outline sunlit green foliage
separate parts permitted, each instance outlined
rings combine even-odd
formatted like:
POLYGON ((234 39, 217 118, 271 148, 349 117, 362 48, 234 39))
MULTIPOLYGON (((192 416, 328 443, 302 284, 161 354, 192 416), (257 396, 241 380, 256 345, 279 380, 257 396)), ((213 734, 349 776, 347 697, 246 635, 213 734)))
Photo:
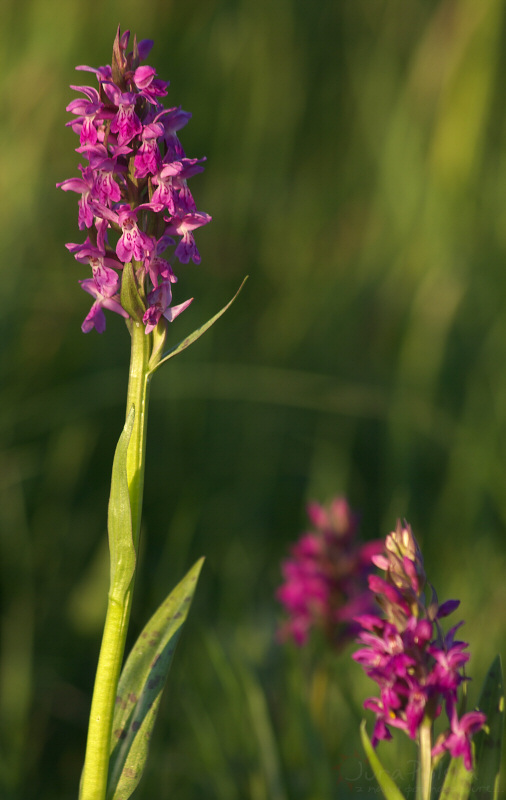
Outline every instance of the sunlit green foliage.
MULTIPOLYGON (((362 514, 365 538, 386 535, 399 515, 411 520, 441 600, 460 596, 471 650, 471 703, 493 656, 504 649, 506 614, 506 144, 504 0, 207 0, 189 1, 2 0, 0 151, 2 182, 0 557, 2 617, 0 648, 0 795, 3 800, 65 800, 76 797, 107 588, 106 520, 112 455, 124 420, 129 343, 123 320, 110 318, 106 335, 80 333, 89 302, 76 281, 85 276, 63 244, 77 240, 75 198, 55 190, 55 183, 77 173, 74 135, 65 127, 75 64, 106 64, 117 24, 155 42, 150 63, 172 83, 174 100, 195 115, 180 137, 188 152, 209 157, 205 172, 191 186, 200 207, 213 215, 213 223, 198 233, 202 265, 188 266, 175 290, 175 301, 194 295, 196 301, 170 331, 174 345, 226 304, 246 273, 251 277, 235 304, 205 338, 153 377, 148 437, 144 530, 131 631, 132 643, 158 604, 199 556, 208 556, 155 730, 153 748, 137 797, 186 800, 318 800, 356 795, 357 784, 371 786, 361 749, 358 724, 368 683, 345 653, 334 660, 317 645, 305 654, 280 648, 275 639, 279 561, 305 524, 304 502, 343 493, 362 514)), ((379 749, 382 761, 405 792, 413 773, 398 774, 403 743, 379 749)))

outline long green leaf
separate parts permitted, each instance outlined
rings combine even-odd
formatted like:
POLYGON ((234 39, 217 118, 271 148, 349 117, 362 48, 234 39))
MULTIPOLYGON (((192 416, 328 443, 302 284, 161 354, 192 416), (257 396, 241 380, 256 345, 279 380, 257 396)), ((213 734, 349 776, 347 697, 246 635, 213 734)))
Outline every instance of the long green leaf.
POLYGON ((475 800, 497 800, 499 789, 499 775, 501 763, 502 741, 504 722, 504 693, 501 660, 499 654, 491 664, 483 685, 478 704, 479 709, 485 713, 487 717, 486 727, 475 736, 475 750, 476 758, 475 779, 472 789, 471 797, 475 800))
POLYGON ((122 605, 134 573, 136 562, 136 553, 132 536, 132 524, 130 502, 127 475, 127 452, 134 422, 135 411, 132 405, 116 448, 113 464, 110 496, 108 510, 108 531, 110 555, 110 597, 122 605))
POLYGON ((236 299, 243 287, 248 277, 246 276, 235 294, 229 302, 215 315, 200 327, 179 343, 166 352, 160 361, 152 367, 149 373, 151 375, 165 362, 174 356, 178 354, 188 347, 205 333, 228 309, 236 299))
POLYGON ((448 752, 446 751, 441 756, 437 763, 432 775, 431 794, 431 800, 436 800, 439 798, 449 766, 451 760, 448 752))
POLYGON ((467 770, 464 765, 462 757, 451 758, 439 798, 439 800, 466 800, 468 799, 474 774, 472 770, 467 770))
POLYGON ((160 606, 142 631, 126 662, 119 682, 114 716, 107 800, 128 800, 140 781, 147 757, 150 739, 165 682, 180 633, 187 616, 203 561, 200 559, 160 606))
POLYGON ((382 765, 371 743, 366 730, 366 722, 364 719, 360 726, 360 733, 362 742, 366 755, 379 785, 386 800, 405 800, 404 796, 382 765))

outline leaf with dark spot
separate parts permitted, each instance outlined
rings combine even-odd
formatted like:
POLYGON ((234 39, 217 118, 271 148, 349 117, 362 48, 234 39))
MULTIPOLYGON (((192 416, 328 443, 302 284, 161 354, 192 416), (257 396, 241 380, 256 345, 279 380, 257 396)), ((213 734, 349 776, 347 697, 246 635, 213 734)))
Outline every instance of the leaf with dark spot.
POLYGON ((203 562, 201 558, 160 606, 141 633, 124 666, 118 686, 118 696, 121 701, 116 703, 112 731, 121 731, 121 737, 112 736, 107 800, 128 800, 140 781, 146 762, 150 737, 154 725, 164 686, 178 639, 189 610, 189 606, 203 562))
POLYGON ((135 779, 137 774, 134 768, 125 768, 124 773, 126 777, 135 779))

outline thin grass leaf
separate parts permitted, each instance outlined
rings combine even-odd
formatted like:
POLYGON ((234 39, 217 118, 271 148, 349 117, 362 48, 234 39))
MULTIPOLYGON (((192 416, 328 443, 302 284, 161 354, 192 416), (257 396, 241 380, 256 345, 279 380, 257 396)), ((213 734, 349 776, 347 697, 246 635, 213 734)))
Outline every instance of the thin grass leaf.
POLYGON ((125 597, 135 571, 136 561, 136 553, 132 536, 132 525, 130 500, 127 476, 127 451, 133 427, 135 412, 132 405, 116 448, 113 463, 110 496, 108 510, 108 532, 110 555, 110 598, 123 605, 125 597))
POLYGON ((474 741, 476 758, 475 779, 471 795, 472 800, 497 800, 499 791, 499 776, 501 764, 502 741, 504 722, 504 693, 501 660, 499 654, 491 664, 483 685, 478 704, 479 709, 485 713, 487 717, 486 727, 477 734, 474 741))
POLYGON ((467 770, 464 765, 462 757, 451 758, 439 798, 439 800, 466 800, 468 799, 474 774, 472 770, 467 770))
POLYGON ((160 606, 142 631, 125 664, 119 683, 113 724, 107 800, 128 800, 140 781, 148 754, 149 744, 161 697, 176 645, 191 604, 197 580, 203 563, 201 558, 160 606))
POLYGON ((178 354, 188 347, 205 333, 228 309, 236 299, 243 287, 248 277, 247 275, 243 280, 238 290, 229 302, 216 314, 204 324, 175 346, 167 351, 159 362, 153 366, 149 373, 151 375, 165 362, 174 356, 178 354))
POLYGON ((284 784, 278 746, 269 713, 267 702, 264 691, 257 677, 244 661, 237 662, 237 668, 241 676, 244 690, 250 714, 251 729, 256 735, 259 751, 259 760, 263 768, 263 795, 271 800, 287 800, 287 795, 284 784))
POLYGON ((405 800, 404 796, 382 765, 371 743, 366 730, 366 722, 364 719, 360 726, 360 733, 363 747, 371 767, 378 783, 386 800, 405 800))

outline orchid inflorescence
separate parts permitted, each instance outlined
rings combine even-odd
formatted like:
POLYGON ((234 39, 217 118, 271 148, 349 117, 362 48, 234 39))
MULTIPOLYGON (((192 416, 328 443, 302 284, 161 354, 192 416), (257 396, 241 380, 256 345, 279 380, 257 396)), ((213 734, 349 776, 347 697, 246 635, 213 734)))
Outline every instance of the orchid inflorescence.
POLYGON ((340 647, 355 636, 359 626, 353 621, 357 615, 373 609, 373 599, 367 585, 367 576, 374 568, 370 557, 382 551, 382 541, 374 541, 363 545, 358 538, 358 517, 351 509, 346 499, 337 497, 326 507, 315 502, 308 504, 307 513, 313 530, 305 533, 291 549, 291 557, 282 563, 284 582, 277 592, 277 597, 284 607, 289 617, 280 630, 280 638, 292 638, 298 646, 305 644, 312 629, 321 629, 333 647, 340 647))
POLYGON ((385 572, 385 576, 370 575, 369 586, 384 614, 363 614, 355 620, 363 627, 357 638, 364 646, 352 656, 379 686, 381 696, 367 699, 363 705, 375 713, 376 719, 372 743, 391 738, 390 726, 401 729, 413 739, 418 739, 422 723, 431 725, 445 707, 450 727, 438 737, 432 749, 432 757, 436 760, 447 750, 452 757, 462 756, 466 769, 471 771, 473 762, 471 744, 472 736, 484 726, 486 717, 481 711, 471 711, 458 716, 458 689, 466 680, 464 665, 469 661, 468 644, 455 638, 462 622, 455 624, 445 635, 440 622, 458 607, 460 601, 451 599, 439 605, 435 590, 427 581, 421 552, 409 525, 398 523, 396 530, 386 538, 384 553, 372 556, 374 564, 385 572))
POLYGON ((336 498, 326 507, 313 502, 306 508, 313 529, 301 537, 291 550, 291 557, 282 562, 283 583, 276 594, 289 616, 280 629, 280 639, 292 639, 299 646, 307 644, 312 629, 321 629, 334 650, 353 639, 363 646, 352 656, 378 685, 380 697, 368 697, 363 706, 376 714, 371 746, 392 738, 391 728, 400 729, 419 744, 421 756, 422 797, 429 797, 432 770, 445 752, 455 759, 461 757, 466 771, 473 770, 472 736, 485 726, 487 716, 479 709, 462 713, 458 692, 469 679, 463 670, 469 659, 468 645, 456 637, 462 621, 444 632, 441 621, 459 607, 459 600, 449 600, 440 604, 435 590, 427 580, 421 551, 409 525, 398 523, 396 530, 383 540, 376 540, 363 544, 358 541, 358 518, 344 498, 336 498), (444 708, 450 724, 433 742, 433 724, 444 708), (384 577, 375 573, 375 567, 384 570, 384 577))
POLYGON ((164 108, 160 100, 167 95, 168 82, 158 79, 154 67, 139 64, 148 56, 153 44, 151 40, 133 41, 133 51, 127 54, 129 31, 121 35, 119 27, 113 49, 112 66, 99 67, 77 66, 77 70, 95 73, 99 89, 87 86, 71 86, 84 96, 73 100, 66 108, 76 117, 67 124, 79 135, 80 145, 76 150, 88 161, 87 165, 79 167, 82 177, 67 179, 56 186, 80 194, 78 219, 79 229, 89 231, 83 244, 70 243, 66 245, 78 262, 92 266, 92 277, 80 281, 81 287, 93 297, 94 302, 82 325, 82 331, 87 332, 94 328, 102 334, 106 326, 104 309, 116 312, 126 319, 132 316, 132 308, 123 300, 122 281, 125 265, 132 264, 140 307, 136 314, 149 335, 164 320, 173 321, 191 302, 192 298, 172 307, 172 286, 177 280, 172 264, 164 251, 175 246, 173 257, 183 264, 201 262, 192 231, 210 221, 209 214, 198 211, 187 183, 188 178, 203 170, 203 159, 187 158, 176 133, 190 120, 191 114, 178 107, 164 108), (116 243, 108 241, 111 232, 117 233, 116 243))

